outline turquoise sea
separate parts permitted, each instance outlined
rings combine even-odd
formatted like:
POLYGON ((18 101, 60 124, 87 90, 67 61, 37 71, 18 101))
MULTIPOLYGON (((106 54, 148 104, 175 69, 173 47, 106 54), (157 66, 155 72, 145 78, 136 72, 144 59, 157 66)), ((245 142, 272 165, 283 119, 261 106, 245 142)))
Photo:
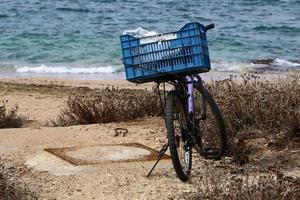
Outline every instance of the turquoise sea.
POLYGON ((119 37, 124 30, 141 27, 147 30, 159 32, 166 32, 179 30, 186 22, 196 21, 204 24, 215 23, 216 28, 208 33, 208 38, 213 69, 219 71, 240 71, 245 72, 250 71, 262 73, 267 72, 272 72, 276 73, 289 70, 300 71, 300 0, 213 0, 209 1, 199 0, 136 0, 22 0, 0 0, 0 74, 101 74, 122 71, 121 53, 119 41, 119 37))

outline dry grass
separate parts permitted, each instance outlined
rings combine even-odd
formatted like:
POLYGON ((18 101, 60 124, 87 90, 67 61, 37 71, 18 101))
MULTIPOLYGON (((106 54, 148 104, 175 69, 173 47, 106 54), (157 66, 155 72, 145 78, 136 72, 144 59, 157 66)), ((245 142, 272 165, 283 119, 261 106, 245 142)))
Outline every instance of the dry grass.
POLYGON ((36 194, 29 189, 26 184, 22 183, 19 183, 14 177, 16 173, 20 173, 17 168, 17 167, 12 166, 10 167, 6 167, 4 163, 0 157, 0 199, 3 200, 34 200, 38 199, 37 194, 36 194))
POLYGON ((300 84, 298 80, 272 82, 266 81, 261 81, 259 77, 251 75, 242 75, 243 81, 236 81, 234 77, 223 81, 217 81, 212 84, 208 85, 208 87, 221 108, 227 122, 230 133, 237 133, 244 129, 251 127, 270 132, 275 132, 288 130, 291 126, 291 122, 293 122, 299 118, 298 112, 300 111, 300 84))
POLYGON ((249 150, 245 145, 244 140, 247 139, 259 137, 269 137, 270 135, 274 135, 280 132, 284 134, 286 138, 286 144, 290 135, 295 135, 300 129, 300 83, 298 78, 292 78, 285 80, 275 80, 272 82, 262 80, 258 77, 253 75, 243 75, 242 77, 231 77, 228 79, 221 81, 213 81, 211 84, 207 84, 207 87, 220 107, 224 117, 227 126, 227 130, 229 138, 230 149, 229 153, 234 154, 238 164, 246 163, 247 159, 246 155, 249 150), (263 135, 257 135, 258 132, 263 133, 263 135))
POLYGON ((7 109, 6 103, 8 102, 2 101, 2 105, 0 105, 0 129, 3 128, 18 128, 22 126, 25 120, 25 117, 23 116, 18 114, 18 106, 16 106, 10 109, 7 109))
MULTIPOLYGON (((262 81, 259 77, 251 75, 244 75, 241 82, 234 77, 221 81, 215 81, 205 85, 209 90, 220 107, 226 122, 228 132, 230 136, 234 136, 250 128, 264 131, 270 134, 282 131, 286 132, 290 131, 295 133, 300 131, 300 82, 295 78, 291 80, 280 80, 276 82, 262 81)), ((100 123, 115 122, 131 120, 141 117, 161 115, 161 111, 158 97, 155 92, 132 90, 123 90, 109 89, 98 93, 94 95, 90 93, 82 95, 73 95, 69 97, 66 108, 63 109, 61 114, 55 121, 57 125, 70 125, 100 123)))
POLYGON ((213 173, 208 173, 203 176, 199 177, 196 182, 196 194, 193 195, 189 194, 184 194, 181 199, 192 199, 194 200, 199 199, 216 200, 227 199, 236 200, 240 199, 259 200, 296 200, 300 198, 299 180, 294 180, 285 178, 280 174, 272 174, 264 175, 260 174, 234 175, 224 177, 220 176, 217 176, 213 173))
POLYGON ((82 95, 70 96, 67 102, 67 106, 62 110, 60 115, 57 119, 50 121, 50 124, 57 126, 66 126, 83 124, 104 123, 125 121, 132 120, 143 117, 154 116, 161 115, 161 110, 158 96, 151 92, 144 91, 124 90, 115 90, 108 90, 96 95, 82 95))

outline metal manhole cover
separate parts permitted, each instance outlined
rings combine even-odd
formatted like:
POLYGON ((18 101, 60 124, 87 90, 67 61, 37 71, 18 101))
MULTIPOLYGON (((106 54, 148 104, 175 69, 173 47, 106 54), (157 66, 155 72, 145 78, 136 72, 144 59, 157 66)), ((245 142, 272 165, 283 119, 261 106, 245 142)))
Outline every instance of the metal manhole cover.
MULTIPOLYGON (((72 147, 48 148, 44 150, 76 166, 81 165, 88 165, 99 164, 105 162, 126 162, 141 161, 145 161, 156 160, 159 152, 151 148, 138 143, 129 143, 125 144, 100 145, 94 146, 72 147)), ((170 159, 170 156, 165 154, 161 159, 170 159)))

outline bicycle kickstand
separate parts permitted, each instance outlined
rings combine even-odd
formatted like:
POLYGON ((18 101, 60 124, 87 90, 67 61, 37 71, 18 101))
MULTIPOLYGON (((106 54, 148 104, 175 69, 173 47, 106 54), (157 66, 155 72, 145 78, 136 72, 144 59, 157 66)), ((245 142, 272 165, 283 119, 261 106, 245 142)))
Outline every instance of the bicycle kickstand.
POLYGON ((154 169, 163 156, 166 151, 167 151, 169 144, 168 142, 165 144, 164 145, 160 151, 158 156, 157 159, 156 163, 154 164, 152 168, 149 172, 146 177, 148 178, 151 174, 154 169))

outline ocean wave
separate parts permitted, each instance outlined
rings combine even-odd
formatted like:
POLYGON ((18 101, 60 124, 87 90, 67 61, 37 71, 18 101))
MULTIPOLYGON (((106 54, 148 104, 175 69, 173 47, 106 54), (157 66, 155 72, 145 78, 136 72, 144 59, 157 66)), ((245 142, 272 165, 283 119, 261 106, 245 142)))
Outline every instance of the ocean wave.
POLYGON ((0 14, 0 18, 5 18, 10 17, 8 15, 4 14, 0 14))
POLYGON ((42 66, 34 67, 29 67, 25 66, 21 67, 16 67, 16 72, 19 73, 28 73, 47 74, 92 74, 109 73, 113 73, 117 70, 115 69, 117 68, 109 66, 105 67, 65 67, 67 66, 52 67, 44 65, 40 65, 42 66))
POLYGON ((258 73, 271 72, 290 71, 288 70, 295 71, 300 71, 300 61, 291 61, 284 59, 277 58, 275 59, 269 59, 255 60, 251 62, 222 62, 212 63, 212 69, 216 71, 227 72, 256 72, 258 73))
POLYGON ((235 62, 219 62, 215 63, 212 63, 212 69, 216 71, 225 72, 242 72, 246 70, 247 70, 249 63, 235 62))
MULTIPOLYGON (((247 62, 231 61, 220 61, 212 63, 212 70, 222 72, 258 73, 274 72, 295 71, 300 71, 300 61, 292 61, 279 58, 274 59, 269 59, 255 60, 247 62)), ((0 71, 3 72, 29 73, 38 74, 102 74, 117 73, 124 72, 124 66, 92 66, 88 67, 76 66, 62 66, 64 65, 56 66, 49 66, 42 64, 39 66, 14 66, 6 64, 6 65, 0 63, 0 71)))
POLYGON ((267 26, 262 25, 258 26, 255 26, 253 29, 257 31, 272 31, 287 32, 299 32, 300 30, 300 28, 296 27, 286 26, 267 26))
POLYGON ((300 67, 300 63, 296 62, 293 62, 288 60, 277 58, 271 63, 271 64, 276 66, 288 68, 300 67))
POLYGON ((59 11, 74 12, 82 12, 86 13, 90 12, 90 10, 81 8, 72 8, 64 7, 60 7, 55 9, 59 11))

